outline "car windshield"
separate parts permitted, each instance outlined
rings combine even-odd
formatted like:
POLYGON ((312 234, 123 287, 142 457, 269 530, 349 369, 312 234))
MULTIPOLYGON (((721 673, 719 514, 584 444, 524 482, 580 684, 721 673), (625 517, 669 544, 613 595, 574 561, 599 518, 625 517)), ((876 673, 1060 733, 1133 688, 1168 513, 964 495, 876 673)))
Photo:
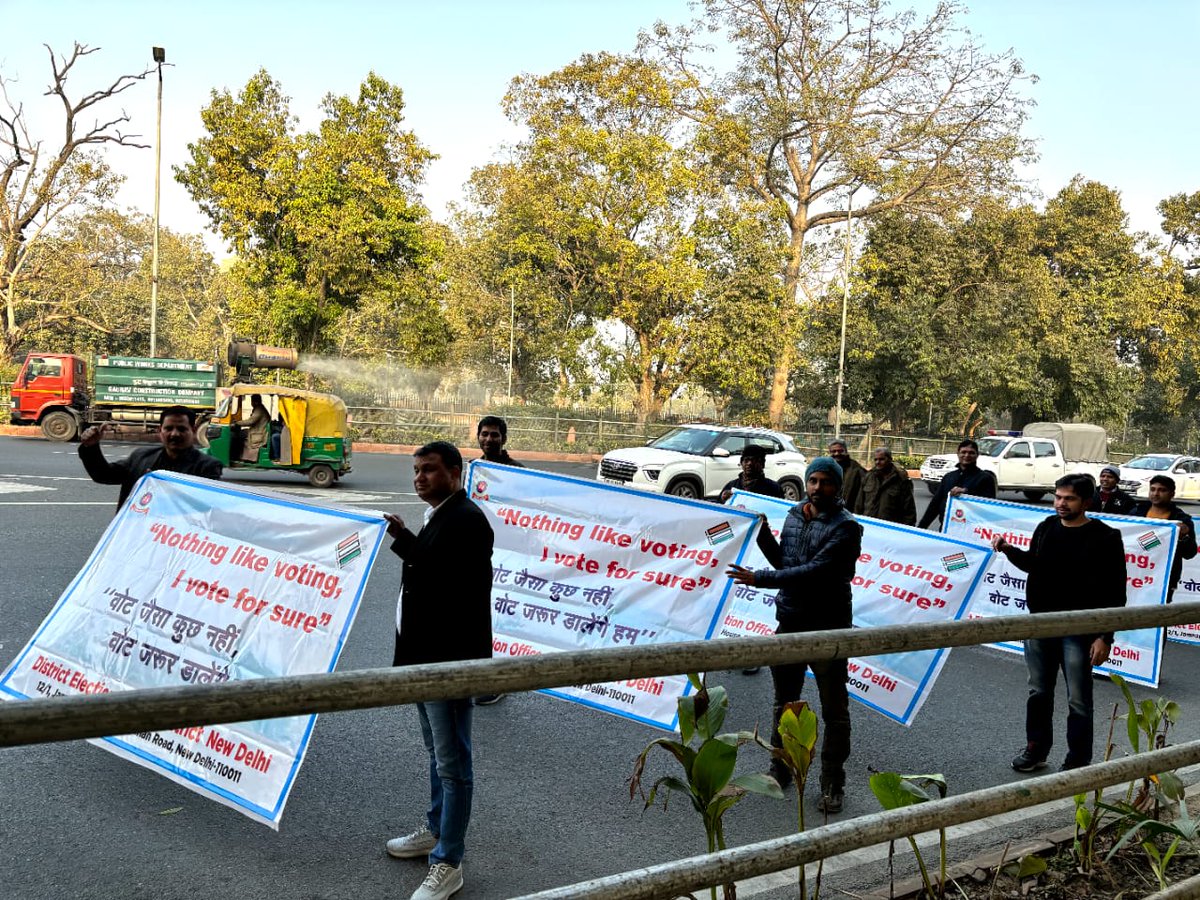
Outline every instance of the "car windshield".
POLYGON ((1173 458, 1169 457, 1155 456, 1145 456, 1136 458, 1125 464, 1127 468, 1150 470, 1159 471, 1164 471, 1170 468, 1173 458))
POLYGON ((999 457, 1008 446, 1010 442, 1008 440, 999 438, 985 438, 978 441, 979 447, 979 456, 999 457))
POLYGON ((660 449, 670 450, 695 455, 703 454, 720 432, 715 430, 692 428, 675 428, 653 441, 649 446, 660 449))

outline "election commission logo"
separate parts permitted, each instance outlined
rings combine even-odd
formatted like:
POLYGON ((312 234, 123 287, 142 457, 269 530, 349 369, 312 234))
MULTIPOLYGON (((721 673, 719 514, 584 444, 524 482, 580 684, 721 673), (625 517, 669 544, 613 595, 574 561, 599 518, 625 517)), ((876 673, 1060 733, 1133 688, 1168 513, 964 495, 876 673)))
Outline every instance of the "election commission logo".
POLYGON ((142 515, 146 515, 149 511, 149 507, 153 498, 152 491, 146 491, 134 502, 129 506, 132 512, 142 515))
POLYGON ((487 493, 487 482, 481 478, 474 485, 472 491, 472 499, 476 499, 486 501, 490 499, 487 493))
POLYGON ((351 561, 361 556, 362 552, 359 534, 356 532, 337 544, 335 552, 338 566, 343 568, 351 561))

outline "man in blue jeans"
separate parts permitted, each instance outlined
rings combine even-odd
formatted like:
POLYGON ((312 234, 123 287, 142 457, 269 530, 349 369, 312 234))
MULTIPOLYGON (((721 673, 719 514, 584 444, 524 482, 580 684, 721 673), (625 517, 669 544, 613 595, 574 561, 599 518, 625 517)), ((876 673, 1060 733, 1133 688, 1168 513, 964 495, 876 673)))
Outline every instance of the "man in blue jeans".
MULTIPOLYGON (((491 602, 493 532, 485 514, 469 500, 461 486, 462 456, 452 444, 437 440, 414 452, 414 489, 427 506, 423 527, 415 535, 397 515, 386 515, 393 550, 402 560, 402 582, 397 609, 394 666, 488 658, 492 655, 491 602)), ((387 853, 396 858, 429 858, 430 869, 422 885, 411 895, 411 900, 445 900, 463 887, 462 862, 473 794, 470 698, 417 704, 423 739, 430 758, 430 804, 424 824, 412 833, 387 841, 387 853)))
MULTIPOLYGON (((1125 606, 1126 599, 1126 574, 1124 545, 1119 531, 1086 515, 1096 487, 1087 474, 1066 475, 1055 483, 1055 515, 1044 520, 1036 527, 1027 550, 1019 549, 997 534, 991 545, 1018 568, 1028 573, 1026 600, 1030 613, 1082 610, 1125 606)), ((1062 770, 1082 767, 1091 763, 1093 742, 1093 695, 1092 668, 1108 661, 1114 637, 1111 632, 1025 640, 1029 690, 1026 714, 1026 747, 1011 762, 1017 772, 1031 772, 1045 767, 1053 741, 1053 704, 1058 670, 1064 673, 1068 698, 1067 751, 1062 770)))

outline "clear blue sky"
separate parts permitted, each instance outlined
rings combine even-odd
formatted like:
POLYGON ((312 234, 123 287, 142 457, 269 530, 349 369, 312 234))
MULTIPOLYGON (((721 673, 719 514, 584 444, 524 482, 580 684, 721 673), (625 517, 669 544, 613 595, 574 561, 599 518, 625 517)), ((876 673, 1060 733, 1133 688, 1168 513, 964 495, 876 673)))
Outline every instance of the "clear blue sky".
MULTIPOLYGON (((498 108, 509 79, 520 72, 548 72, 590 50, 630 51, 639 29, 660 18, 675 24, 690 16, 687 0, 465 0, 461 2, 268 2, 216 0, 206 3, 56 0, 33 4, 0 0, 7 28, 0 49, 0 72, 21 81, 8 90, 45 124, 41 94, 50 77, 43 42, 63 52, 76 40, 104 49, 78 65, 75 86, 88 86, 149 63, 151 45, 165 46, 171 67, 165 71, 162 221, 174 230, 201 232, 206 222, 169 173, 169 166, 186 161, 186 144, 200 135, 199 112, 213 87, 237 91, 260 66, 281 82, 303 124, 315 123, 319 100, 327 91, 352 94, 370 69, 405 89, 409 126, 440 158, 429 170, 424 199, 437 217, 457 198, 472 168, 488 161, 502 143, 518 136, 498 108)), ((1148 0, 1141 4, 1095 0, 973 0, 965 22, 990 51, 1013 48, 1041 81, 1027 90, 1037 102, 1025 134, 1038 140, 1041 159, 1029 174, 1044 194, 1053 195, 1077 172, 1119 189, 1134 227, 1157 232, 1156 202, 1174 192, 1200 190, 1200 123, 1193 100, 1200 73, 1200 1, 1148 0)), ((117 150, 110 161, 129 178, 120 202, 150 212, 153 198, 153 151, 117 150)), ((154 80, 148 79, 122 96, 134 128, 153 142, 155 108, 154 80)))

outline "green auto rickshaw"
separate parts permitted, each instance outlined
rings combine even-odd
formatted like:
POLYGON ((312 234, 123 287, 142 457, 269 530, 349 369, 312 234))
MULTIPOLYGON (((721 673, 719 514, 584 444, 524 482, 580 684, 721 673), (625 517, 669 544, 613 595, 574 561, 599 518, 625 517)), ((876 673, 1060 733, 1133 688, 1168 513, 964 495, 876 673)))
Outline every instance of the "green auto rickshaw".
POLYGON ((347 411, 344 402, 335 395, 273 385, 235 384, 222 400, 212 418, 198 429, 202 449, 229 468, 271 471, 293 471, 307 474, 309 482, 316 487, 329 487, 342 475, 351 471, 351 441, 347 425, 347 411))

